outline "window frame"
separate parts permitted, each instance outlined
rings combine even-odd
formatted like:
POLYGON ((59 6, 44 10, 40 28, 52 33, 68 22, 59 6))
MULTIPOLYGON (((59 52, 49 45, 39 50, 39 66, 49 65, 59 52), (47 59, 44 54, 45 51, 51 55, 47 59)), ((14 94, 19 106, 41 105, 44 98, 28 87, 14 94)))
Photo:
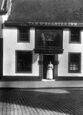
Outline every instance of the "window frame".
POLYGON ((18 37, 17 42, 22 43, 22 42, 25 43, 30 43, 30 28, 26 27, 22 26, 24 27, 18 27, 18 37), (26 40, 23 41, 23 38, 19 37, 22 35, 20 34, 24 34, 19 31, 23 29, 23 28, 26 29, 27 33, 25 32, 24 35, 26 33, 27 37, 26 40), (21 38, 21 39, 20 40, 20 38, 21 38))
MULTIPOLYGON (((79 28, 71 28, 70 31, 69 43, 72 44, 81 44, 81 29, 79 28), (78 32, 78 37, 79 41, 72 41, 72 31, 76 30, 75 31, 77 30, 78 32)), ((73 36, 75 35, 77 34, 73 34, 73 36)))
POLYGON ((15 60, 16 64, 15 62, 16 73, 26 73, 24 74, 28 73, 30 73, 28 74, 32 73, 32 67, 33 59, 33 55, 32 51, 20 50, 16 50, 15 52, 16 62, 15 60), (31 65, 31 71, 19 71, 17 70, 18 66, 17 68, 18 64, 17 66, 18 62, 18 58, 17 60, 18 56, 17 58, 18 53, 17 55, 18 52, 24 52, 22 53, 26 52, 24 53, 30 53, 29 56, 31 53, 31 62, 30 67, 31 65))
POLYGON ((73 52, 69 52, 68 55, 68 73, 81 73, 81 53, 79 52, 77 53, 73 52), (73 55, 71 54, 75 54, 79 55, 79 61, 78 70, 70 70, 70 55, 73 55))

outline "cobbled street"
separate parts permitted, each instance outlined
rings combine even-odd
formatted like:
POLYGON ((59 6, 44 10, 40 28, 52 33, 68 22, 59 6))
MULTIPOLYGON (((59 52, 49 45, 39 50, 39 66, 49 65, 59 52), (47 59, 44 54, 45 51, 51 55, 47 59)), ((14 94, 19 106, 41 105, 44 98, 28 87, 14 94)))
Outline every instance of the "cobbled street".
POLYGON ((83 115, 83 89, 81 88, 73 88, 75 89, 69 88, 71 89, 66 88, 63 88, 59 89, 36 89, 32 90, 28 89, 0 89, 0 115, 83 115))

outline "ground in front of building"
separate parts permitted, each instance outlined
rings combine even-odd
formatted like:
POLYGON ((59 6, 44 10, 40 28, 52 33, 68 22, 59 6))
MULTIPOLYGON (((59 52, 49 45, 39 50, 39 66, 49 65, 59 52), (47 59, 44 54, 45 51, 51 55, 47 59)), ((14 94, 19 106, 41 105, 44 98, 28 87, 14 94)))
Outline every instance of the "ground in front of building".
POLYGON ((54 89, 32 89, 34 90, 28 89, 0 89, 0 115, 83 115, 83 88, 58 88, 54 89))

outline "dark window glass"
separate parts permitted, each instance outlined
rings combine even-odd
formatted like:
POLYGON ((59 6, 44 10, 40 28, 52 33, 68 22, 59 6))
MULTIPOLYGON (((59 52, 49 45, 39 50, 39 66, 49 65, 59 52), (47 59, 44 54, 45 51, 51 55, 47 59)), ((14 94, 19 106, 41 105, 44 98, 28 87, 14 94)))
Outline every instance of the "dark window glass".
POLYGON ((70 53, 69 56, 69 72, 73 73, 77 73, 80 72, 80 67, 81 69, 80 65, 81 67, 80 63, 81 59, 81 54, 79 52, 78 54, 74 53, 70 53))
POLYGON ((17 62, 16 63, 17 67, 16 68, 17 70, 15 71, 20 72, 21 72, 25 73, 23 72, 27 73, 31 73, 32 71, 32 52, 22 51, 16 51, 16 58, 17 62))
POLYGON ((71 31, 70 43, 80 43, 80 29, 78 28, 72 28, 71 31))
POLYGON ((29 29, 25 27, 21 27, 20 29, 19 27, 19 35, 18 42, 29 42, 29 29))

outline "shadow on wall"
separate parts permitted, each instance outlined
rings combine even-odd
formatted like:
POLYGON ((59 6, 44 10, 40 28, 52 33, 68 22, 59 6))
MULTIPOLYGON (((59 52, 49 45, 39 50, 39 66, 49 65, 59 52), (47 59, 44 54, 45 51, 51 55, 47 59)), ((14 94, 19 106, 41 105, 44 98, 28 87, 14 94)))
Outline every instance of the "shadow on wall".
POLYGON ((38 61, 37 60, 38 60, 38 56, 40 55, 34 52, 34 49, 33 52, 34 52, 33 54, 34 54, 34 58, 33 58, 33 64, 38 61), (34 53, 35 53, 35 54, 34 53))
MULTIPOLYGON (((49 111, 50 115, 51 113, 51 112, 59 114, 57 113, 59 113, 71 115, 82 115, 83 113, 82 109, 83 107, 83 91, 77 90, 66 90, 65 89, 66 93, 63 93, 63 91, 60 93, 58 93, 58 91, 59 89, 53 89, 55 90, 51 89, 47 90, 47 89, 34 90, 20 89, 3 89, 5 90, 0 90, 0 102, 4 103, 9 103, 13 105, 14 103, 14 105, 18 105, 20 110, 21 108, 20 104, 21 105, 24 107, 26 107, 26 109, 30 108, 32 108, 30 109, 35 108, 35 112, 39 112, 37 111, 40 110, 42 114, 42 111, 45 112, 49 111), (57 92, 55 91, 57 90, 57 92)), ((6 105, 5 107, 7 108, 7 104, 6 105)))
MULTIPOLYGON (((40 59, 41 61, 41 55, 40 55, 37 53, 35 53, 33 61, 33 65, 34 63, 38 63, 37 64, 39 67, 39 74, 38 79, 35 80, 40 81, 42 80, 43 73, 43 69, 42 71, 43 67, 42 69, 43 62, 42 64, 39 63, 41 63, 40 59)), ((33 51, 34 53, 34 50, 33 51)))

